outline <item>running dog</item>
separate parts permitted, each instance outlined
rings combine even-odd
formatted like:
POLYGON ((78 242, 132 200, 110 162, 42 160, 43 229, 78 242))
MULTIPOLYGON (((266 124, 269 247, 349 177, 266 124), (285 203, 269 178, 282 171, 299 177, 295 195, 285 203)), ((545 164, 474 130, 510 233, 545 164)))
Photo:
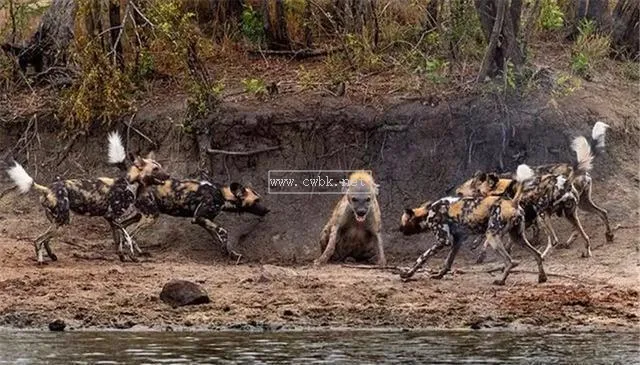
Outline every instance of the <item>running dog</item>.
MULTIPOLYGON (((52 261, 56 261, 57 257, 52 251, 50 242, 57 234, 60 227, 70 224, 70 211, 79 215, 104 217, 109 224, 113 236, 114 242, 118 247, 118 254, 121 261, 125 261, 125 255, 123 251, 123 243, 128 243, 131 253, 127 255, 133 261, 138 261, 133 255, 131 238, 121 226, 121 222, 129 215, 135 211, 135 203, 136 197, 146 186, 164 183, 169 177, 160 164, 154 160, 152 152, 145 158, 137 157, 132 165, 124 175, 117 179, 107 178, 62 180, 58 178, 49 186, 37 184, 21 165, 17 162, 6 171, 17 187, 20 193, 25 194, 33 188, 41 194, 40 202, 51 225, 46 231, 36 238, 34 243, 38 264, 44 264, 43 249, 52 261)), ((121 163, 125 158, 125 151, 118 134, 113 133, 109 135, 109 163, 121 163)))
POLYGON ((319 266, 327 263, 336 253, 336 246, 341 254, 338 256, 344 256, 354 251, 365 251, 372 240, 375 240, 377 262, 378 266, 386 266, 386 262, 381 232, 381 213, 377 199, 378 189, 370 173, 363 171, 356 171, 350 175, 345 189, 345 193, 334 209, 332 215, 322 230, 320 240, 321 256, 314 261, 314 265, 319 266))
MULTIPOLYGON (((612 241, 614 237, 609 222, 606 210, 596 205, 592 199, 592 180, 589 173, 592 168, 592 162, 594 158, 605 146, 605 135, 608 125, 598 121, 594 126, 592 132, 592 139, 590 143, 583 137, 577 137, 572 142, 572 149, 576 152, 577 162, 573 164, 566 163, 542 165, 534 168, 536 175, 545 175, 562 176, 567 179, 575 191, 578 207, 589 212, 595 212, 604 222, 606 229, 605 235, 608 242, 612 241)), ((456 189, 457 196, 480 196, 501 195, 513 196, 513 185, 515 181, 510 178, 510 174, 501 174, 477 172, 474 176, 456 189)), ((574 212, 569 209, 557 209, 555 213, 564 213, 574 226, 574 230, 564 246, 568 247, 580 233, 587 243, 589 238, 576 220, 574 212)), ((528 204, 525 208, 527 226, 531 225, 537 229, 538 214, 543 215, 539 218, 547 220, 544 216, 544 208, 539 205, 535 210, 528 204)), ((542 222, 547 226, 546 231, 553 236, 554 246, 558 243, 558 237, 548 221, 542 222)), ((479 263, 483 261, 485 255, 486 245, 485 245, 478 259, 479 263)), ((551 197, 550 192, 539 189, 538 193, 551 197)), ((590 248, 582 255, 590 257, 590 248)))
POLYGON ((421 233, 428 230, 433 231, 437 239, 436 243, 419 257, 411 269, 404 271, 399 275, 405 280, 414 275, 416 271, 424 265, 428 259, 446 246, 452 246, 443 267, 437 274, 430 276, 436 279, 442 278, 450 269, 461 244, 468 235, 483 234, 486 240, 506 262, 502 278, 493 282, 497 285, 503 285, 510 271, 520 263, 512 259, 502 243, 502 239, 507 233, 512 240, 521 244, 533 254, 537 263, 539 272, 538 279, 539 283, 547 282, 547 278, 542 263, 543 259, 541 253, 529 243, 524 233, 525 228, 524 224, 525 216, 524 211, 520 206, 520 201, 524 195, 524 186, 526 182, 534 178, 534 172, 527 165, 521 165, 517 168, 515 194, 513 199, 500 196, 474 197, 445 197, 432 203, 428 202, 415 209, 406 209, 401 218, 400 231, 405 235, 411 235, 421 233))
MULTIPOLYGON (((228 246, 228 231, 213 221, 222 211, 243 213, 247 212, 259 216, 265 216, 270 210, 261 204, 261 197, 255 190, 235 182, 227 186, 215 184, 208 181, 190 180, 179 180, 171 177, 162 184, 151 187, 144 192, 136 202, 136 206, 140 213, 121 223, 124 228, 134 223, 138 223, 132 231, 130 236, 154 224, 160 214, 164 214, 176 217, 191 218, 191 223, 200 225, 215 239, 217 239, 226 253, 232 252, 228 246), (141 222, 144 214, 146 219, 141 222)), ((134 243, 135 249, 140 252, 139 247, 134 243)), ((238 257, 242 256, 234 252, 238 257)))

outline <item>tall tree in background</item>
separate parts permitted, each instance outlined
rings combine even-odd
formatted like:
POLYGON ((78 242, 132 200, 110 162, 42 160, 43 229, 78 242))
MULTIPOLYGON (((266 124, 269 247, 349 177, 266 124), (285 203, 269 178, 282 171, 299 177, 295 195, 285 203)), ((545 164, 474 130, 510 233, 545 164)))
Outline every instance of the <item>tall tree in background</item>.
POLYGON ((51 4, 43 16, 36 31, 24 47, 13 44, 3 44, 2 49, 15 55, 18 59, 20 66, 24 72, 28 65, 32 65, 38 73, 42 72, 57 66, 62 66, 66 65, 68 48, 73 39, 73 32, 75 21, 75 16, 77 9, 77 5, 75 0, 52 0, 51 4))
POLYGON ((620 56, 624 58, 638 60, 640 57, 639 45, 640 47, 640 1, 636 0, 619 0, 613 12, 613 22, 612 45, 615 51, 615 56, 620 56))
POLYGON ((567 38, 573 40, 578 34, 578 28, 581 21, 586 20, 592 21, 596 24, 598 31, 604 34, 610 32, 612 24, 611 13, 609 7, 609 0, 576 0, 574 1, 570 1, 566 11, 565 10, 567 20, 568 30, 567 38))
POLYGON ((511 62, 517 69, 524 64, 524 54, 519 45, 517 40, 521 19, 522 0, 475 0, 475 6, 479 16, 483 31, 488 42, 487 50, 478 76, 478 80, 484 80, 487 76, 491 76, 505 69, 508 62, 511 62))

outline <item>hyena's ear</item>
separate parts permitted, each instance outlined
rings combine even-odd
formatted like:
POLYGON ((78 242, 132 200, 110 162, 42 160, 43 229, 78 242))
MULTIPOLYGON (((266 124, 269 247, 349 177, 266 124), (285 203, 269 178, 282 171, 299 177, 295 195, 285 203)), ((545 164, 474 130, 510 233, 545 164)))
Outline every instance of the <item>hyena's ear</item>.
POLYGON ((346 179, 341 184, 341 190, 342 194, 346 194, 348 192, 350 185, 350 180, 346 179))
POLYGON ((490 186, 494 187, 498 184, 499 180, 499 178, 495 173, 491 173, 487 175, 487 181, 489 182, 490 186))
POLYGON ((151 151, 147 154, 146 159, 152 160, 156 160, 156 156, 154 151, 151 151))

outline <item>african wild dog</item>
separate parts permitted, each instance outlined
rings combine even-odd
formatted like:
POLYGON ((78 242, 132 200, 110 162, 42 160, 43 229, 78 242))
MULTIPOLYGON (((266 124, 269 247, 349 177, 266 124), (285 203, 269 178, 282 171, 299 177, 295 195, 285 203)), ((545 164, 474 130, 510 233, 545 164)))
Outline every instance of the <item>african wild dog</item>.
MULTIPOLYGON (((51 251, 50 242, 56 235, 60 227, 70 223, 70 211, 80 215, 104 217, 109 223, 115 244, 118 245, 118 253, 120 260, 124 261, 123 245, 125 241, 132 249, 132 243, 130 237, 120 224, 125 217, 135 211, 134 205, 136 196, 144 186, 163 183, 169 177, 160 164, 155 161, 152 153, 146 158, 137 157, 125 175, 117 179, 107 178, 62 180, 58 178, 48 187, 35 183, 32 177, 17 163, 6 171, 21 193, 26 193, 33 188, 42 194, 40 201, 51 224, 45 232, 36 238, 34 243, 39 264, 44 263, 43 256, 43 248, 52 261, 57 261, 57 256, 51 251)), ((109 162, 118 163, 124 160, 125 154, 119 135, 112 133, 109 137, 109 162)), ((131 253, 128 257, 133 261, 137 261, 131 253)))
MULTIPOLYGON (((228 186, 218 185, 208 181, 190 180, 180 180, 171 178, 161 185, 153 186, 145 191, 136 202, 136 206, 141 214, 137 214, 121 224, 125 228, 134 223, 138 223, 131 233, 132 236, 137 232, 153 224, 161 213, 176 217, 192 218, 191 223, 200 225, 219 242, 226 253, 232 252, 228 246, 228 235, 227 230, 212 221, 223 211, 242 213, 246 212, 260 216, 265 216, 270 210, 261 204, 261 196, 251 188, 234 182, 228 186), (147 220, 141 222, 143 214, 147 220)), ((242 256, 234 252, 238 257, 242 256)))
MULTIPOLYGON (((589 172, 592 168, 593 158, 605 147, 605 135, 608 125, 599 121, 593 127, 591 144, 583 137, 578 137, 573 140, 571 146, 577 156, 577 162, 573 164, 566 163, 542 165, 534 168, 536 175, 546 175, 563 176, 575 190, 578 207, 585 211, 597 213, 606 225, 606 238, 609 243, 613 240, 613 234, 609 224, 607 211, 597 206, 592 199, 592 181, 589 172)), ((512 196, 514 181, 504 174, 486 173, 477 172, 474 176, 456 189, 456 193, 460 196, 479 196, 500 195, 512 196)), ((550 212, 546 212, 541 203, 534 208, 533 204, 524 205, 527 226, 532 225, 537 228, 538 214, 542 215, 541 220, 543 225, 547 226, 546 231, 553 236, 553 246, 557 245, 558 238, 546 217, 550 212)), ((568 246, 580 233, 589 246, 589 239, 580 224, 571 208, 565 206, 564 209, 555 209, 553 213, 566 216, 575 228, 565 245, 568 246)), ((478 259, 479 263, 484 259, 486 247, 485 245, 478 259)), ((542 189, 536 189, 537 193, 550 195, 550 191, 542 189)), ((583 256, 590 257, 590 248, 583 256)), ((531 196, 530 202, 536 197, 531 196)), ((550 241, 548 235, 548 246, 550 241)))
POLYGON ((451 246, 444 267, 431 278, 440 279, 451 269, 452 264, 461 244, 468 234, 484 234, 487 241, 505 261, 505 266, 502 278, 493 282, 494 284, 503 285, 511 269, 520 263, 512 259, 502 243, 502 238, 506 233, 514 241, 518 242, 528 249, 535 257, 539 271, 538 282, 544 283, 547 279, 543 266, 541 253, 530 244, 524 234, 524 212, 520 205, 520 200, 523 196, 524 184, 535 176, 533 172, 527 165, 520 165, 517 170, 516 180, 517 180, 516 192, 513 199, 499 196, 475 197, 445 197, 432 203, 428 202, 415 209, 406 209, 401 219, 400 231, 405 235, 411 235, 430 230, 434 232, 437 239, 436 243, 419 257, 412 268, 400 274, 401 278, 407 279, 414 275, 416 271, 426 263, 427 259, 434 255, 445 246, 451 246))
POLYGON ((381 234, 381 214, 377 199, 378 187, 370 173, 363 171, 357 171, 351 174, 344 189, 345 193, 334 209, 332 215, 322 231, 320 239, 320 247, 323 252, 319 258, 314 261, 314 265, 318 266, 326 263, 331 259, 341 259, 351 255, 355 252, 361 254, 368 250, 368 246, 374 239, 378 266, 385 266, 386 262, 381 234))

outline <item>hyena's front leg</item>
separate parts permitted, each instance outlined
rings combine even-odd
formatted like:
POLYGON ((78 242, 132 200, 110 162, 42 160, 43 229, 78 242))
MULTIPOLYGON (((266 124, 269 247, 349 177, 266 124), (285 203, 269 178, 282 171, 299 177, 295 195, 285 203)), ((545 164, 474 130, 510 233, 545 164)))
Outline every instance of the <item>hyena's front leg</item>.
POLYGON ((326 264, 333 255, 335 251, 337 238, 338 228, 337 226, 331 226, 327 245, 324 251, 320 257, 314 261, 314 265, 317 266, 321 265, 326 264))
POLYGON ((384 252, 384 248, 383 243, 382 236, 380 232, 377 232, 375 236, 377 247, 377 265, 381 267, 385 267, 387 263, 386 258, 384 252))

